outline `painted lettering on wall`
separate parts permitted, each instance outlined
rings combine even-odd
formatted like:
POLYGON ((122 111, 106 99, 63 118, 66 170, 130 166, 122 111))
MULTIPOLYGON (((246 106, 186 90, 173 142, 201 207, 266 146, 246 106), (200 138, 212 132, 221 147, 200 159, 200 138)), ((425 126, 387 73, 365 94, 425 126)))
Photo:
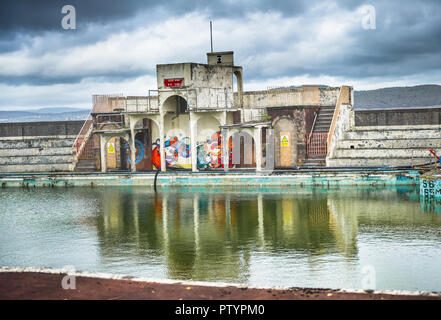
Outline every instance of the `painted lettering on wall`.
POLYGON ((171 79, 164 79, 164 86, 167 87, 180 87, 184 84, 183 83, 184 78, 175 78, 171 79))

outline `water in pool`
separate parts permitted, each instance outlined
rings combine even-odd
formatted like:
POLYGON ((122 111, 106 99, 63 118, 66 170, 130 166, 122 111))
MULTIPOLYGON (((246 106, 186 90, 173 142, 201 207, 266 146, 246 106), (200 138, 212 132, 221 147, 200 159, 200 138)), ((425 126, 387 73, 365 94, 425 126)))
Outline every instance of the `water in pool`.
POLYGON ((162 190, 156 194, 144 187, 101 188, 5 189, 0 190, 0 265, 12 267, 46 267, 61 268, 70 265, 81 271, 101 272, 162 279, 178 279, 238 283, 263 286, 283 286, 358 289, 364 288, 441 291, 441 204, 421 201, 417 188, 409 187, 390 188, 352 187, 327 189, 290 187, 260 188, 183 188, 162 190))

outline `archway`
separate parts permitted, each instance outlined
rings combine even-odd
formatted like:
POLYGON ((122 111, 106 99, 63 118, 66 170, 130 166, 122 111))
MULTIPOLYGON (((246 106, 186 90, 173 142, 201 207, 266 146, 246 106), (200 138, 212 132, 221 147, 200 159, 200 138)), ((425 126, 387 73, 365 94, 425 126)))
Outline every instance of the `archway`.
POLYGON ((179 95, 172 95, 167 98, 164 102, 162 106, 162 110, 167 113, 174 113, 177 115, 188 113, 188 105, 186 99, 179 95))
POLYGON ((274 129, 274 140, 275 146, 274 150, 275 154, 275 159, 274 159, 276 167, 291 167, 297 165, 297 145, 295 139, 297 136, 297 131, 296 126, 292 118, 284 117, 280 117, 275 120, 273 125, 274 129))
POLYGON ((256 168, 255 146, 255 142, 253 137, 251 133, 246 130, 240 130, 232 133, 229 138, 229 158, 230 168, 256 168))
POLYGON ((103 170, 103 161, 105 161, 105 171, 110 170, 130 170, 130 164, 128 160, 130 157, 130 145, 128 140, 128 136, 124 137, 119 135, 111 134, 113 135, 101 135, 101 147, 103 151, 101 158, 100 165, 102 172, 103 170), (103 159, 102 157, 106 157, 103 159))
MULTIPOLYGON (((154 138, 159 136, 159 127, 157 123, 152 118, 144 117, 136 122, 134 126, 135 136, 136 159, 135 162, 137 171, 141 171, 152 170, 156 169, 160 170, 159 138, 154 138)), ((129 164, 131 161, 129 158, 129 164)))
POLYGON ((220 122, 214 116, 208 115, 203 115, 197 122, 196 146, 197 154, 197 165, 198 169, 213 169, 222 168, 222 144, 220 126, 220 122))
MULTIPOLYGON (((190 120, 187 102, 182 96, 174 95, 167 98, 162 105, 163 111, 165 112, 164 121, 164 128, 165 136, 164 138, 165 160, 167 168, 182 168, 189 169, 191 168, 190 145, 190 129, 189 131, 190 120)), ((160 138, 158 134, 154 141, 156 141, 159 147, 160 138)))

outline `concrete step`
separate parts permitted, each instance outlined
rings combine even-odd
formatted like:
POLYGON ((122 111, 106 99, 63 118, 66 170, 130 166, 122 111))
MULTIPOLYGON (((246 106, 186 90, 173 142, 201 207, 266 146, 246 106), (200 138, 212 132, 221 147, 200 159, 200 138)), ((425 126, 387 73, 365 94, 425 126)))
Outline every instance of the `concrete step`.
POLYGON ((330 126, 331 125, 322 124, 314 126, 314 130, 312 131, 317 132, 329 131, 330 126))
POLYGON ((345 132, 342 138, 344 140, 355 140, 390 139, 427 139, 436 138, 441 139, 441 129, 420 129, 413 127, 412 130, 393 129, 383 130, 371 129, 373 130, 357 130, 345 132))
POLYGON ((434 149, 441 148, 441 139, 435 138, 428 139, 387 139, 375 139, 369 140, 365 139, 355 140, 342 140, 338 142, 338 149, 375 149, 373 148, 382 149, 392 149, 409 148, 434 149))
MULTIPOLYGON (((421 149, 419 148, 397 149, 376 149, 337 149, 334 154, 334 158, 365 158, 369 159, 371 158, 376 159, 385 158, 383 159, 402 158, 425 158, 429 159, 431 158, 435 159, 431 153, 425 148, 421 149)), ((441 147, 440 149, 435 150, 438 154, 441 150, 441 147)))
POLYGON ((25 172, 67 172, 72 171, 73 167, 73 163, 62 163, 60 164, 31 164, 9 165, 0 165, 0 172, 16 173, 25 172))
POLYGON ((355 159, 347 158, 339 158, 337 159, 331 159, 327 161, 327 166, 338 167, 377 167, 396 166, 419 165, 434 161, 433 159, 427 158, 359 158, 355 159))
POLYGON ((318 128, 320 129, 315 128, 314 131, 315 132, 321 132, 319 133, 325 132, 329 132, 329 128, 318 128))
POLYGON ((331 121, 327 120, 318 120, 315 124, 315 126, 313 127, 320 125, 329 125, 329 126, 331 125, 331 121))
POLYGON ((333 110, 335 109, 335 105, 329 106, 330 105, 326 106, 322 106, 321 105, 320 110, 333 110))
POLYGON ((49 148, 57 148, 72 147, 74 143, 75 139, 65 138, 66 139, 48 138, 43 138, 21 139, 5 139, 1 138, 0 141, 0 149, 17 149, 36 148, 40 148, 44 149, 49 148))
POLYGON ((321 121, 325 120, 331 122, 333 117, 332 115, 320 115, 317 117, 317 121, 321 121))
POLYGON ((90 160, 80 159, 77 163, 75 167, 75 171, 80 172, 92 172, 97 171, 96 167, 95 166, 95 162, 94 160, 90 160))
POLYGON ((308 157, 302 165, 305 166, 325 166, 326 164, 326 160, 324 156, 320 156, 322 157, 308 157))
POLYGON ((39 156, 62 155, 72 155, 72 149, 70 145, 69 147, 65 147, 53 148, 55 147, 40 149, 42 148, 34 148, 16 149, 14 148, 0 149, 0 157, 4 157, 35 156, 39 156))
POLYGON ((0 157, 0 165, 21 165, 40 164, 44 164, 48 165, 53 164, 73 164, 73 155, 53 155, 51 156, 22 156, 10 157, 8 156, 4 157, 0 157))

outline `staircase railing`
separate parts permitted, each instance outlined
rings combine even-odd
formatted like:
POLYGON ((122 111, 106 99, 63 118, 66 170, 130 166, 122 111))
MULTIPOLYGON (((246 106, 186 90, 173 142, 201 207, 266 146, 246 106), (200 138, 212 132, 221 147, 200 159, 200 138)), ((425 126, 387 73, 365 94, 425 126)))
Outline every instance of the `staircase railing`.
POLYGON ((91 112, 86 119, 77 137, 74 142, 73 149, 74 161, 74 165, 76 165, 77 164, 79 159, 85 148, 88 141, 92 134, 93 128, 93 123, 92 112, 91 112))
POLYGON ((335 129, 342 102, 343 98, 343 87, 344 89, 343 85, 340 89, 338 97, 334 111, 332 120, 327 139, 327 148, 328 152, 329 152, 334 134, 335 129))
POLYGON ((94 127, 93 124, 93 113, 101 113, 112 112, 112 105, 109 100, 109 98, 118 99, 123 95, 93 95, 92 99, 93 101, 93 106, 91 111, 85 121, 79 133, 76 138, 72 147, 73 154, 74 158, 74 169, 84 151, 89 140, 92 135, 94 127))
POLYGON ((320 111, 315 114, 315 116, 313 122, 307 141, 307 155, 310 156, 325 156, 327 153, 327 132, 314 132, 315 127, 319 114, 320 111))
POLYGON ((311 138, 315 125, 316 121, 318 117, 319 112, 316 112, 314 118, 313 123, 311 127, 307 142, 309 145, 311 138))

